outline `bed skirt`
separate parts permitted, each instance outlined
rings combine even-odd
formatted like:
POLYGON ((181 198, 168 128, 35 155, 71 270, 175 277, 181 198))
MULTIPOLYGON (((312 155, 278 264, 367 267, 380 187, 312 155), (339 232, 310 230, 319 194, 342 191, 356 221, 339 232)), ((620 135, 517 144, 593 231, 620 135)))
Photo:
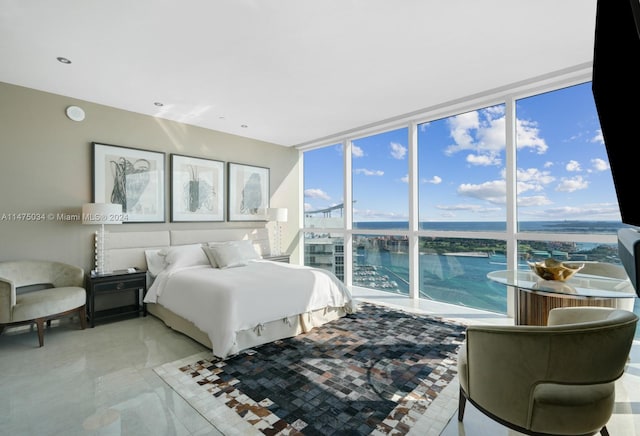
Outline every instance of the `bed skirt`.
MULTIPOLYGON (((348 313, 345 307, 329 307, 266 323, 251 329, 241 331, 236 334, 236 342, 229 355, 235 354, 245 349, 254 347, 277 340, 295 336, 302 333, 310 331, 314 328, 344 316, 348 313)), ((147 303, 147 312, 163 321, 169 328, 184 334, 212 350, 212 345, 207 333, 203 332, 193 323, 174 313, 160 304, 147 303)))

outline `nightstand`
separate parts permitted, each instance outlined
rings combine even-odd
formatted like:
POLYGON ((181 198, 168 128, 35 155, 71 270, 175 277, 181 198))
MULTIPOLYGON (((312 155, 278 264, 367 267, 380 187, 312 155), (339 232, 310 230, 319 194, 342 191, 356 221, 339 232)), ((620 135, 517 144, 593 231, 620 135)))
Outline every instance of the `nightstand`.
POLYGON ((282 254, 280 255, 267 255, 263 256, 263 260, 267 260, 279 262, 288 263, 290 262, 290 255, 288 254, 282 254))
POLYGON ((126 315, 134 315, 138 316, 142 313, 146 317, 146 307, 142 300, 146 292, 146 272, 136 269, 135 272, 129 272, 125 269, 99 275, 89 274, 86 277, 87 303, 87 315, 89 319, 91 327, 94 327, 96 321, 106 319, 120 317, 126 315), (135 294, 135 304, 130 304, 102 310, 96 310, 96 298, 103 297, 115 294, 135 294))

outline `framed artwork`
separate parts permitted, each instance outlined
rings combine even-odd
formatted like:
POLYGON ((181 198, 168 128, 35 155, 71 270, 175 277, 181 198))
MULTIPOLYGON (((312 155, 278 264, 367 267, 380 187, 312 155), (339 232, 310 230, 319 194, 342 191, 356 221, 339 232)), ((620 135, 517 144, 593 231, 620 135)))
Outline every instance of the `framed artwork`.
POLYGON ((112 145, 102 144, 93 142, 93 201, 97 203, 112 203, 121 204, 125 223, 141 222, 165 222, 165 181, 165 153, 112 145))
POLYGON ((270 170, 266 168, 233 163, 228 163, 228 221, 266 221, 266 210, 269 206, 269 200, 270 190, 269 186, 270 176, 270 170))
POLYGON ((220 161, 171 154, 171 222, 192 221, 224 221, 224 163, 220 161))

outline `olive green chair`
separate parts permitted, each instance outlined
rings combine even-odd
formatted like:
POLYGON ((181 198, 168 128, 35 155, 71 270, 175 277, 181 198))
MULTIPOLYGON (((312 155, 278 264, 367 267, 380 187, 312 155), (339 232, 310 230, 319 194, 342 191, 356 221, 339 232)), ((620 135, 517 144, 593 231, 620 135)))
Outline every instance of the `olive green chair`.
POLYGON ((508 428, 530 435, 591 435, 600 433, 604 436, 608 435, 606 425, 612 415, 615 399, 615 381, 623 375, 639 318, 632 312, 615 308, 595 307, 566 307, 551 309, 547 326, 469 326, 466 331, 466 339, 459 354, 458 366, 460 385, 458 420, 462 422, 467 400, 484 414, 508 428))
POLYGON ((58 262, 41 260, 0 261, 0 334, 6 326, 11 326, 36 323, 40 348, 44 343, 44 324, 51 325, 50 320, 77 315, 82 329, 86 328, 86 292, 84 286, 84 270, 79 267, 58 262))

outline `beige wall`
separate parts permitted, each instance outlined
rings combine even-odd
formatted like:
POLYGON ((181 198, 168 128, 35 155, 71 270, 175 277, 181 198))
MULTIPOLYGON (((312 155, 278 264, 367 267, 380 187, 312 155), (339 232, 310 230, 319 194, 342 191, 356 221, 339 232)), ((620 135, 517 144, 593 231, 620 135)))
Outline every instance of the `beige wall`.
POLYGON ((266 167, 270 168, 271 207, 289 207, 289 220, 283 228, 283 247, 297 257, 295 231, 298 227, 300 189, 298 152, 294 149, 165 120, 0 82, 0 261, 32 258, 58 260, 91 269, 93 253, 93 233, 97 227, 57 218, 58 214, 79 214, 83 203, 92 202, 92 142, 166 152, 165 193, 166 223, 133 223, 109 227, 107 231, 131 231, 265 226, 265 222, 170 223, 169 154, 173 153, 266 167), (87 115, 83 122, 73 122, 65 116, 65 108, 71 104, 81 106, 87 115), (39 221, 14 220, 12 213, 56 214, 56 218, 39 221))

